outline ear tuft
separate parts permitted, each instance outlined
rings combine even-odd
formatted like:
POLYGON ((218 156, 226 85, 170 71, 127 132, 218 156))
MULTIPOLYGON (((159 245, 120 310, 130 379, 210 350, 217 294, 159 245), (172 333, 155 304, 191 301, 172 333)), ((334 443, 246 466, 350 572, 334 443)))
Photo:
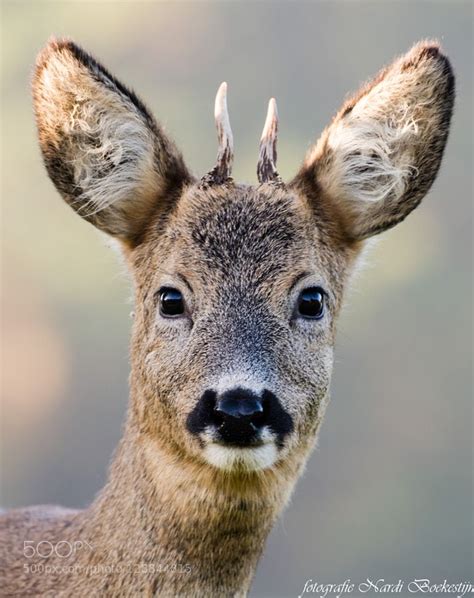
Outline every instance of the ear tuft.
POLYGON ((34 102, 41 149, 49 175, 64 198, 81 216, 106 232, 130 242, 138 237, 147 219, 159 200, 168 193, 171 185, 181 185, 190 178, 180 154, 158 125, 149 111, 136 95, 122 84, 91 56, 71 41, 53 39, 39 55, 33 81, 34 102))

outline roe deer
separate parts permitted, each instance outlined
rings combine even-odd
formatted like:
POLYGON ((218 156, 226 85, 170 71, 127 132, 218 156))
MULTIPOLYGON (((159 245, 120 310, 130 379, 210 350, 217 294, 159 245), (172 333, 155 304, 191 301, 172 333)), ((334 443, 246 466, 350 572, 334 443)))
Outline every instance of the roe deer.
POLYGON ((1 519, 3 589, 8 595, 73 596, 239 596, 247 594, 267 536, 289 497, 312 448, 327 404, 333 358, 335 327, 347 283, 368 238, 401 222, 421 201, 436 177, 448 134, 454 97, 454 78, 450 64, 436 42, 421 42, 386 68, 343 105, 291 181, 285 184, 276 172, 276 103, 271 100, 260 148, 257 187, 233 183, 231 176, 233 145, 226 104, 226 84, 221 85, 215 102, 219 149, 216 167, 200 180, 192 177, 180 154, 142 102, 86 52, 69 40, 53 40, 39 56, 33 82, 34 102, 41 149, 48 174, 67 203, 82 217, 119 241, 133 280, 136 305, 131 344, 130 404, 123 436, 111 465, 107 483, 87 510, 76 511, 47 506, 13 510, 1 519), (82 550, 72 550, 76 542, 82 542, 82 550))

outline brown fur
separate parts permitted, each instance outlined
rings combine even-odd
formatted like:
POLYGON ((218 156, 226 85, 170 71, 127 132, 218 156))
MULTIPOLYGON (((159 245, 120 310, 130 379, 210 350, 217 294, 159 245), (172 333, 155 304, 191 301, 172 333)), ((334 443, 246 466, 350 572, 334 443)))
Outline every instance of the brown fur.
MULTIPOLYGON (((362 239, 400 221, 420 201, 436 175, 448 130, 453 96, 452 75, 447 60, 434 44, 419 45, 346 103, 290 185, 269 182, 256 187, 238 185, 229 180, 221 184, 195 183, 178 153, 140 101, 88 55, 70 42, 52 42, 40 56, 33 85, 41 148, 49 174, 67 202, 95 225, 120 239, 135 288, 135 316, 131 346, 130 405, 124 434, 112 463, 107 484, 88 509, 77 512, 46 506, 12 511, 0 519, 2 588, 10 596, 239 596, 247 593, 268 533, 290 495, 311 450, 327 403, 332 366, 335 326, 348 279, 363 245, 362 239), (230 471, 211 465, 204 454, 207 439, 189 434, 185 420, 201 395, 228 377, 270 387, 295 423, 272 465, 251 471, 239 466, 230 471), (374 189, 360 186, 373 183, 365 169, 351 192, 336 148, 330 146, 331 127, 345 121, 364 97, 373 92, 371 104, 358 115, 383 132, 390 115, 401 115, 400 104, 407 104, 405 119, 417 121, 417 135, 410 123, 404 145, 391 148, 379 159, 398 176, 399 164, 409 156, 412 175, 392 189, 376 178, 389 192, 375 202, 359 196, 374 189), (323 286, 327 294, 326 315, 319 321, 302 320, 293 314, 297 293, 307 285, 323 286), (81 541, 91 545, 69 558, 23 556, 24 541, 42 542, 81 541), (176 287, 185 295, 189 317, 171 321, 158 315, 157 290, 164 285, 176 287), (133 123, 134 144, 123 148, 122 123, 133 123), (115 187, 117 170, 128 172, 126 193, 115 187), (111 160, 110 153, 126 151, 127 161, 111 160), (88 215, 83 208, 97 203, 99 208, 88 215), (71 159, 86 167, 72 169, 71 159), (423 103, 413 101, 414 89, 423 103)), ((378 167, 370 156, 363 168, 378 167)), ((389 131, 390 140, 404 137, 389 131)))

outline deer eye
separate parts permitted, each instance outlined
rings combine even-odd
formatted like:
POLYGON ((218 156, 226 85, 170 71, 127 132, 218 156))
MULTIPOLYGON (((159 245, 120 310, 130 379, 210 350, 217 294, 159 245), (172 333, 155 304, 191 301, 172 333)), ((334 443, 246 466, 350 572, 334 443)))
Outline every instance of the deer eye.
POLYGON ((305 318, 321 319, 324 313, 324 291, 319 287, 310 287, 301 291, 300 296, 299 294, 297 305, 297 314, 305 318))
POLYGON ((185 310, 184 299, 182 293, 177 289, 168 287, 164 287, 159 290, 159 304, 160 314, 165 317, 172 317, 182 315, 185 310))

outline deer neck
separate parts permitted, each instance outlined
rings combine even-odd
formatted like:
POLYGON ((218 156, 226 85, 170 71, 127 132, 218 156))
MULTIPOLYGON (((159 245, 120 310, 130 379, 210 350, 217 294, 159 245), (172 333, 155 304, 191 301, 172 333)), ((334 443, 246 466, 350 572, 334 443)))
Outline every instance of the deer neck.
POLYGON ((91 543, 104 544, 104 555, 110 563, 110 554, 121 555, 121 560, 132 563, 141 570, 147 587, 164 595, 244 595, 249 588, 267 536, 276 518, 284 506, 293 487, 299 467, 286 467, 285 470, 232 476, 226 475, 205 465, 193 463, 162 448, 156 439, 140 435, 129 425, 112 464, 109 481, 91 508, 89 530, 94 537, 91 543))

